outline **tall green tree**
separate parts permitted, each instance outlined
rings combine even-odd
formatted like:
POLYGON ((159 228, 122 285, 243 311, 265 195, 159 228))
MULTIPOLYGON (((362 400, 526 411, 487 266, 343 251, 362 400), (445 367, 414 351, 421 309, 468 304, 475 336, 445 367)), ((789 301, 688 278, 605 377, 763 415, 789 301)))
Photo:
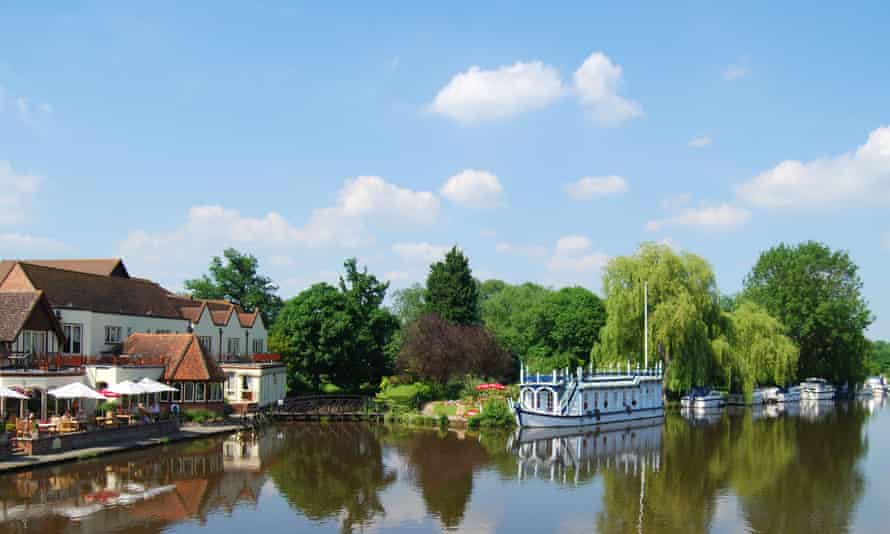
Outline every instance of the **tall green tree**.
POLYGON ((431 265, 426 284, 426 307, 428 312, 433 313, 454 324, 463 325, 472 325, 479 324, 481 320, 479 305, 479 288, 472 275, 468 258, 455 246, 446 255, 443 261, 439 261, 431 265))
POLYGON ((286 302, 271 333, 270 344, 273 349, 281 353, 288 366, 291 385, 296 386, 302 378, 308 380, 317 392, 325 381, 354 392, 366 384, 378 384, 381 377, 391 373, 393 361, 387 349, 399 325, 396 317, 382 305, 388 286, 365 269, 359 270, 355 259, 348 259, 344 264, 345 271, 338 288, 322 282, 313 286, 286 302))
POLYGON ((715 277, 709 264, 702 258, 690 253, 675 253, 670 247, 653 243, 643 243, 634 255, 613 258, 606 267, 603 279, 603 293, 606 303, 607 321, 600 334, 600 342, 591 353, 598 365, 616 362, 622 364, 627 360, 638 363, 643 363, 643 322, 644 283, 648 282, 649 292, 650 349, 649 364, 661 359, 665 365, 668 390, 678 391, 710 383, 719 373, 711 343, 720 325, 720 312, 717 302, 717 291, 715 277))
POLYGON ((866 365, 868 373, 872 375, 883 374, 890 372, 890 342, 878 340, 873 340, 869 342, 869 346, 866 365))
POLYGON ((762 384, 788 385, 797 375, 798 349, 792 340, 785 335, 785 327, 779 321, 772 317, 761 307, 749 301, 741 301, 734 311, 725 314, 726 323, 724 333, 716 340, 719 347, 715 349, 719 364, 724 370, 731 391, 744 394, 749 400, 756 386, 762 384))
POLYGON ((249 312, 259 307, 265 326, 270 327, 274 322, 282 306, 282 300, 276 293, 278 289, 267 276, 258 274, 258 261, 255 256, 241 253, 233 248, 226 248, 223 253, 223 258, 213 256, 209 269, 209 273, 195 279, 186 280, 184 286, 194 298, 225 300, 239 305, 249 312))
POLYGON ((315 391, 319 391, 324 380, 336 381, 336 374, 349 365, 352 345, 353 325, 350 305, 345 295, 327 283, 318 283, 303 291, 285 303, 270 333, 270 348, 281 354, 288 368, 289 387, 291 391, 298 389, 301 381, 307 380, 315 391))
POLYGON ((600 331, 606 322, 606 310, 600 298, 589 290, 581 287, 567 287, 551 293, 541 302, 533 308, 531 324, 527 334, 530 344, 531 365, 541 371, 567 367, 574 369, 587 363, 592 348, 600 340, 600 331))
POLYGON ((540 285, 529 283, 510 285, 498 280, 487 280, 479 286, 488 296, 481 301, 481 316, 485 326, 493 332, 501 344, 514 355, 530 363, 529 358, 534 341, 530 335, 539 307, 553 291, 540 285), (496 287, 500 287, 495 291, 488 291, 496 287))
POLYGON ((867 343, 864 332, 874 320, 861 293, 862 282, 858 275, 858 268, 846 252, 832 250, 820 243, 810 241, 794 246, 781 244, 764 252, 744 282, 744 296, 759 304, 786 326, 789 335, 800 348, 798 369, 800 377, 821 376, 840 383, 864 377, 867 343))
POLYGON ((393 292, 392 302, 392 311, 396 315, 403 326, 411 323, 424 313, 426 309, 426 290, 424 286, 418 283, 414 283, 409 287, 397 290, 393 292))

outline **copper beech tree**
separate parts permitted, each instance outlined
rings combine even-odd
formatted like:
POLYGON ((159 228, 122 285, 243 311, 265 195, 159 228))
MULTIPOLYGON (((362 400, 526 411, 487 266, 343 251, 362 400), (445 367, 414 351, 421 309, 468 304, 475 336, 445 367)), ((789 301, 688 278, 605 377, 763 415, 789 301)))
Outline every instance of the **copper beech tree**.
POLYGON ((405 328, 403 344, 397 358, 397 364, 400 370, 422 380, 445 384, 452 379, 468 375, 498 379, 508 378, 511 374, 514 365, 512 357, 498 343, 493 334, 482 326, 466 326, 453 324, 431 312, 420 317, 405 328))

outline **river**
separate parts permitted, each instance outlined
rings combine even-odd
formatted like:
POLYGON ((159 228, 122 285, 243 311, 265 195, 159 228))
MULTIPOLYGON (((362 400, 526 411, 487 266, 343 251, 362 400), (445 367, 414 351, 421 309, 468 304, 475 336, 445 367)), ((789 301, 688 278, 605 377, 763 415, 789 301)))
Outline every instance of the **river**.
POLYGON ((344 423, 269 426, 259 437, 235 436, 190 442, 0 476, 0 533, 215 533, 234 534, 372 532, 632 532, 778 532, 883 532, 890 521, 890 410, 881 400, 805 405, 790 411, 734 409, 708 414, 670 414, 658 424, 598 433, 554 435, 544 431, 517 434, 444 432, 344 423))

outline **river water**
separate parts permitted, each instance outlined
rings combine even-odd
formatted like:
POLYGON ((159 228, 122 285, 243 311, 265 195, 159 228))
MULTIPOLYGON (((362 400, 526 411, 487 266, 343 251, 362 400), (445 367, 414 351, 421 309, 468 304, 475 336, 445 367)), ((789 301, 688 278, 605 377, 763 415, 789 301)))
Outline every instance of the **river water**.
POLYGON ((150 533, 154 532, 266 534, 274 532, 513 532, 771 532, 780 533, 887 532, 890 526, 890 409, 879 400, 802 406, 788 411, 739 409, 706 414, 671 414, 657 424, 597 433, 556 435, 545 431, 481 435, 353 424, 296 424, 271 427, 258 437, 236 436, 192 442, 0 476, 0 532, 68 533, 150 533))

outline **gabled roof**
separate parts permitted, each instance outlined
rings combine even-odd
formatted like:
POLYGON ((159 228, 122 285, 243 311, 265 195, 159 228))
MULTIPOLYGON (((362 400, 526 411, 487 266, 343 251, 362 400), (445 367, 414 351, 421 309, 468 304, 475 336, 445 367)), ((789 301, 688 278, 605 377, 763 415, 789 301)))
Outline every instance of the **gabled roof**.
POLYGON ((51 331, 55 332, 59 340, 64 340, 63 330, 42 291, 0 291, 0 342, 11 342, 15 340, 21 330, 25 327, 29 320, 36 311, 42 312, 45 316, 51 331))
POLYGON ((167 291, 156 283, 145 280, 94 274, 67 270, 23 262, 17 262, 35 290, 42 290, 53 307, 88 310, 94 312, 182 319, 178 309, 170 302, 167 291))
POLYGON ((203 313, 208 312, 213 323, 217 326, 224 326, 228 325, 234 313, 241 327, 252 328, 260 312, 257 308, 252 312, 245 312, 241 306, 224 300, 204 299, 197 299, 170 294, 169 298, 179 310, 181 316, 195 323, 199 322, 203 313))
POLYGON ((223 381, 226 377, 217 362, 205 352, 195 334, 151 334, 138 333, 130 335, 124 343, 123 352, 127 354, 162 359, 165 367, 163 379, 167 381, 223 381))
MULTIPOLYGON (((107 258, 105 259, 44 259, 16 260, 24 263, 84 273, 125 278, 131 278, 121 258, 107 258)), ((2 269, 0 269, 0 279, 4 278, 2 269)), ((3 263, 8 262, 13 263, 16 261, 4 260, 3 263)))

